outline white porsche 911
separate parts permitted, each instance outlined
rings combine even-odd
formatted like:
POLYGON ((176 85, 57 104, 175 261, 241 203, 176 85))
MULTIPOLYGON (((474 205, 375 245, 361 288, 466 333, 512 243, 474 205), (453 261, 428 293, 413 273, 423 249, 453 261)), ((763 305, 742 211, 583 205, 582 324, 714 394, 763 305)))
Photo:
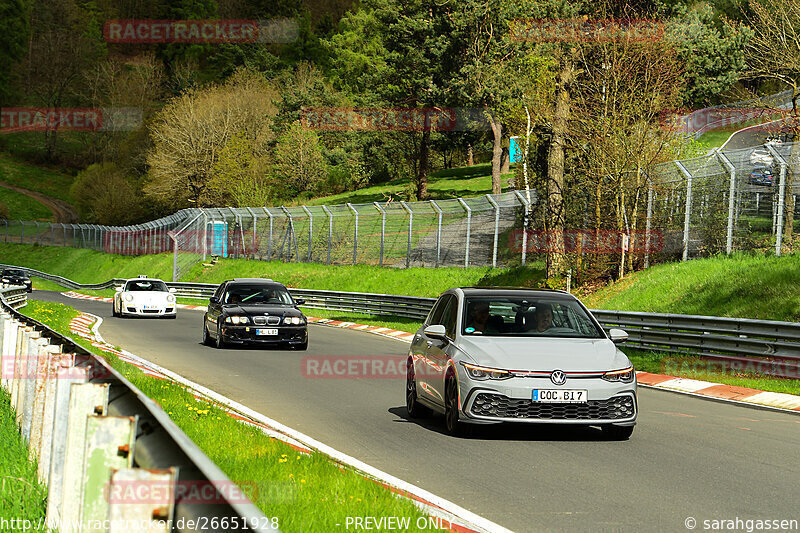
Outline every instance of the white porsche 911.
POLYGON ((169 318, 175 319, 177 306, 175 294, 175 289, 169 289, 161 279, 152 279, 145 276, 127 280, 123 286, 117 288, 113 300, 113 317, 142 316, 169 318))

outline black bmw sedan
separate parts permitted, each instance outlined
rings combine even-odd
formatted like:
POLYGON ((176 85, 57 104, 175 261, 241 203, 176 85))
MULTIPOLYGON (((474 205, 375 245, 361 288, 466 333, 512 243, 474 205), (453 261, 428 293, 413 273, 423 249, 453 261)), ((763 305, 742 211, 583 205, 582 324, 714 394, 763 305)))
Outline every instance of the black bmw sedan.
POLYGON ((246 344, 279 345, 306 351, 308 344, 307 320, 297 306, 303 304, 304 300, 293 298, 283 284, 268 279, 256 278, 238 278, 222 283, 210 299, 203 325, 203 343, 221 348, 229 344, 246 344))

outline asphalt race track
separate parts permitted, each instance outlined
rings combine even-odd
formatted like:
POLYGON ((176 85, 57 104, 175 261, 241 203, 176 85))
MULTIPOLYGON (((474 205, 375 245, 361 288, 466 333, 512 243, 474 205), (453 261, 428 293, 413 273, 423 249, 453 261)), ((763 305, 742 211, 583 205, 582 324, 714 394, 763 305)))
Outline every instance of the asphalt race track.
POLYGON ((514 531, 687 531, 686 518, 697 519, 696 531, 703 531, 703 520, 800 520, 800 460, 800 416, 727 404, 660 391, 640 389, 638 426, 628 442, 605 442, 597 429, 538 426, 483 426, 469 438, 455 439, 443 434, 439 417, 425 419, 422 424, 405 419, 404 379, 310 379, 302 375, 300 360, 306 356, 362 356, 403 355, 408 344, 366 333, 311 325, 308 352, 233 348, 220 351, 200 344, 202 319, 201 311, 180 310, 177 320, 127 319, 111 318, 111 303, 70 299, 53 292, 35 291, 29 298, 65 303, 105 319, 100 331, 106 340, 231 398, 354 457, 452 501, 514 531))

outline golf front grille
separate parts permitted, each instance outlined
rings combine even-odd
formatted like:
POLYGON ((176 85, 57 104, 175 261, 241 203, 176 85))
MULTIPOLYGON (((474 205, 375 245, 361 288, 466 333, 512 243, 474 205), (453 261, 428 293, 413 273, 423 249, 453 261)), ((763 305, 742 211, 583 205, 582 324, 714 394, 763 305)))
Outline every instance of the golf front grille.
POLYGON ((543 403, 533 402, 528 399, 513 399, 499 394, 489 393, 479 393, 472 405, 471 412, 477 416, 513 419, 570 420, 611 420, 632 418, 635 414, 633 398, 629 395, 619 396, 606 400, 591 400, 585 403, 543 403))

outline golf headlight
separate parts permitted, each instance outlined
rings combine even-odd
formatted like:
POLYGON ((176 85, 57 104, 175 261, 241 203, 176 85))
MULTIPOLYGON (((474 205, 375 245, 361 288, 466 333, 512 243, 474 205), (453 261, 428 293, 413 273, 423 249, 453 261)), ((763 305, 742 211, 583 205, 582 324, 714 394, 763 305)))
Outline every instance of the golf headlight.
POLYGON ((462 365, 471 379, 478 380, 485 380, 489 379, 500 380, 512 378, 512 375, 508 371, 485 367, 462 362, 462 365))
POLYGON ((288 316, 284 318, 284 324, 287 325, 299 325, 302 323, 302 319, 299 317, 290 317, 288 316))
POLYGON ((134 298, 133 299, 133 295, 129 294, 126 294, 124 297, 125 301, 130 302, 132 302, 134 298))
POLYGON ((237 325, 240 324, 247 324, 249 319, 245 316, 230 316, 226 318, 225 322, 231 324, 237 325))
POLYGON ((168 294, 166 300, 170 303, 174 303, 175 301, 176 300, 174 295, 170 294, 168 294))
POLYGON ((611 382, 631 383, 634 378, 634 369, 632 366, 624 369, 607 372, 602 376, 602 379, 611 382))

